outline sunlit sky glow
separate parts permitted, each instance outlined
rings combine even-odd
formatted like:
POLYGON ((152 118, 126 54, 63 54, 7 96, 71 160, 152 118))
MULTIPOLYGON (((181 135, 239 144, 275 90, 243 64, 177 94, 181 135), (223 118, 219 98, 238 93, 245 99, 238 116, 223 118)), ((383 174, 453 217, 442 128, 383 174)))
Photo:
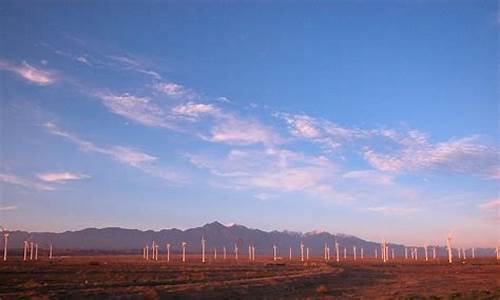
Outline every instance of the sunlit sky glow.
POLYGON ((145 229, 186 228, 217 220, 223 223, 233 222, 266 230, 282 230, 342 232, 377 241, 382 239, 411 244, 442 243, 449 232, 453 232, 458 246, 492 246, 500 241, 499 220, 500 138, 498 88, 498 41, 500 20, 496 1, 418 1, 303 3, 156 3, 87 1, 78 3, 3 1, 0 5, 1 158, 0 165, 0 223, 7 228, 40 231, 58 231, 111 226, 145 229))

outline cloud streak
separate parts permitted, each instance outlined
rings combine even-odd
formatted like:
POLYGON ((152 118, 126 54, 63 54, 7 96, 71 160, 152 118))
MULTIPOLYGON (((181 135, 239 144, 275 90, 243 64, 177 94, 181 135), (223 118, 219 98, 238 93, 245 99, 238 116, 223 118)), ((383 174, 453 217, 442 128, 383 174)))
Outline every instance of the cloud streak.
POLYGON ((56 78, 54 74, 50 72, 38 69, 23 61, 21 65, 15 65, 3 60, 0 60, 0 69, 6 70, 11 72, 17 75, 23 79, 31 83, 43 86, 47 86, 56 83, 56 78))
POLYGON ((33 189, 44 191, 52 191, 56 190, 54 187, 28 179, 20 177, 16 175, 4 173, 0 173, 0 182, 8 183, 9 184, 16 185, 28 188, 33 189))
POLYGON ((93 152, 109 156, 120 163, 139 169, 149 175, 163 179, 172 183, 181 183, 185 182, 185 178, 173 170, 162 168, 153 163, 158 160, 156 157, 129 147, 115 145, 104 147, 98 146, 91 142, 84 140, 69 132, 62 130, 52 122, 48 122, 44 125, 48 132, 54 135, 62 137, 77 145, 83 152, 93 152))
POLYGON ((47 182, 52 182, 56 183, 65 182, 90 178, 90 176, 84 174, 80 174, 67 172, 51 172, 47 173, 43 173, 37 174, 37 177, 41 180, 47 182))

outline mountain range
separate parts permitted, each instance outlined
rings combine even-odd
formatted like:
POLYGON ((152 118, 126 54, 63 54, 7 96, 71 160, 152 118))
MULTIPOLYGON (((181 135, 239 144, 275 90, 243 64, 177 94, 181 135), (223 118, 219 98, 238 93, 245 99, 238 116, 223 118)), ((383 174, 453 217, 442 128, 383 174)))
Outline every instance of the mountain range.
MULTIPOLYGON (((374 257, 376 249, 380 258, 380 243, 364 240, 357 237, 343 234, 333 234, 326 232, 316 232, 304 233, 288 231, 266 231, 250 228, 236 224, 226 226, 218 222, 212 222, 203 226, 182 230, 174 228, 155 231, 151 230, 143 231, 136 229, 128 229, 116 227, 99 228, 88 228, 77 231, 66 231, 62 233, 14 231, 10 232, 8 245, 10 249, 22 249, 24 241, 32 241, 37 243, 40 249, 47 249, 51 244, 55 249, 66 251, 70 250, 83 252, 96 251, 102 251, 132 253, 142 253, 142 248, 156 240, 163 252, 167 242, 171 244, 171 251, 180 252, 182 241, 187 242, 187 251, 191 253, 201 253, 201 237, 205 238, 207 242, 207 249, 227 247, 228 253, 232 253, 236 243, 239 247, 241 255, 248 254, 248 244, 255 245, 257 255, 271 255, 273 243, 277 245, 279 255, 288 256, 290 246, 295 256, 299 253, 301 241, 310 249, 310 254, 314 256, 323 256, 325 243, 330 247, 331 256, 335 256, 335 240, 340 244, 341 257, 345 248, 348 256, 353 257, 353 246, 356 246, 358 258, 362 248, 366 257, 374 257)), ((389 243, 389 248, 394 250, 396 256, 403 257, 405 245, 389 243)), ((488 248, 476 249, 476 256, 494 255, 494 249, 488 248)), ((446 256, 445 247, 437 247, 438 255, 446 256)), ((418 253, 419 257, 425 257, 424 248, 419 246, 418 253)), ((430 257, 433 251, 429 250, 430 257)))

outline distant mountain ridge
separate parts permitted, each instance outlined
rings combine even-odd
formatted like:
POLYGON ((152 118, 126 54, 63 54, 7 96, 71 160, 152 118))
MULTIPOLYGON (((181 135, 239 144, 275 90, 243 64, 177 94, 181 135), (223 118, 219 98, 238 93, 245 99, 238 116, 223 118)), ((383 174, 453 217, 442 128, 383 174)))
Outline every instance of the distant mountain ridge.
MULTIPOLYGON (((342 234, 333 234, 326 232, 314 232, 304 233, 288 231, 273 231, 267 232, 262 230, 248 228, 242 225, 234 224, 227 226, 217 222, 212 222, 199 227, 182 230, 175 228, 156 231, 150 230, 143 231, 136 229, 126 229, 117 227, 97 228, 88 228, 76 231, 68 231, 60 233, 11 231, 8 245, 10 249, 22 249, 24 241, 33 241, 39 244, 40 249, 48 248, 51 243, 56 249, 75 250, 131 251, 138 251, 146 245, 150 245, 153 240, 160 244, 160 248, 163 252, 167 242, 171 244, 171 250, 176 252, 181 250, 181 242, 186 241, 189 253, 200 253, 202 235, 207 241, 207 249, 227 247, 228 253, 232 253, 235 242, 239 245, 241 255, 248 253, 248 244, 255 245, 257 255, 272 255, 272 244, 277 244, 279 255, 288 256, 290 246, 294 256, 298 254, 301 241, 309 248, 312 256, 323 256, 325 242, 330 247, 331 257, 335 255, 334 241, 338 241, 342 257, 345 246, 347 255, 353 257, 353 246, 356 246, 358 258, 362 248, 366 257, 373 257, 376 249, 380 258, 380 244, 364 240, 354 236, 342 234)), ((400 244, 389 244, 389 247, 395 251, 395 256, 403 257, 405 246, 400 244)), ((476 249, 476 255, 494 255, 494 249, 476 249)), ((440 247, 437 252, 442 256, 446 255, 444 248, 440 247)), ((419 257, 424 257, 424 249, 422 246, 419 250, 419 257)))

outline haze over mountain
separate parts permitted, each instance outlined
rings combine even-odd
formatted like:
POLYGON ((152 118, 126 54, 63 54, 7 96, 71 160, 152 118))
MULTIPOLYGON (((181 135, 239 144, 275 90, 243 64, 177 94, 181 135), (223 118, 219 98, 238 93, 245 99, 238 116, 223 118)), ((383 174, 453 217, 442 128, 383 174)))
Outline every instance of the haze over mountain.
MULTIPOLYGON (((160 251, 164 251, 166 243, 170 243, 174 252, 180 251, 183 240, 188 243, 188 253, 200 253, 202 235, 207 241, 207 247, 211 252, 214 247, 221 249, 225 245, 229 253, 233 254, 234 244, 238 244, 242 255, 248 254, 248 244, 255 245, 257 255, 272 255, 272 244, 277 244, 279 255, 286 257, 288 256, 289 247, 292 247, 293 255, 298 256, 300 247, 300 241, 304 242, 305 247, 309 247, 311 255, 322 257, 325 243, 329 245, 333 257, 335 253, 334 241, 339 241, 341 257, 345 246, 348 257, 353 255, 353 246, 357 247, 358 257, 362 247, 366 257, 373 257, 376 249, 380 249, 380 243, 364 240, 354 236, 343 234, 333 234, 326 232, 314 232, 304 233, 289 231, 273 231, 267 232, 262 230, 249 228, 238 224, 224 225, 217 221, 200 226, 183 230, 175 228, 156 231, 150 230, 145 231, 115 227, 99 228, 88 228, 76 231, 67 231, 60 233, 15 231, 11 232, 9 240, 9 248, 16 249, 21 248, 24 240, 33 241, 39 244, 40 249, 46 249, 51 244, 58 250, 97 250, 122 252, 140 251, 146 244, 150 245, 153 240, 160 244, 160 251)), ((390 249, 395 249, 396 256, 403 257, 405 245, 397 244, 389 244, 390 249)), ((493 249, 476 249, 476 255, 494 255, 493 249)), ((419 245, 419 256, 424 257, 424 249, 419 245)), ((445 249, 441 246, 438 251, 439 255, 445 255, 445 249)))

